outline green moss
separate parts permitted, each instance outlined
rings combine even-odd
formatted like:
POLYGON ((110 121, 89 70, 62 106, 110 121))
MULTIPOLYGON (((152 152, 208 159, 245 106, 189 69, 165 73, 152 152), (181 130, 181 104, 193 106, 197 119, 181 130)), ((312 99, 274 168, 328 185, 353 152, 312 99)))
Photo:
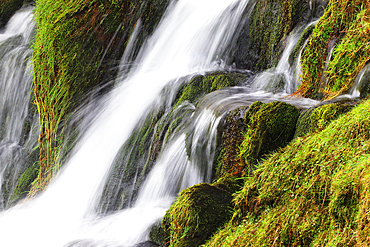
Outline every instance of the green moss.
POLYGON ((357 246, 366 245, 369 240, 370 218, 367 212, 370 205, 370 187, 368 182, 370 162, 370 101, 366 101, 332 122, 322 131, 303 138, 298 138, 286 147, 277 151, 257 168, 251 177, 247 178, 243 189, 234 197, 235 209, 233 220, 222 230, 209 241, 206 246, 330 246, 357 246))
POLYGON ((250 33, 251 41, 250 39, 249 49, 254 51, 259 57, 256 67, 257 70, 262 70, 276 65, 283 50, 283 45, 285 38, 290 32, 303 18, 304 14, 308 7, 307 2, 303 1, 293 0, 276 1, 272 0, 264 0, 262 1, 257 1, 251 16, 250 33))
POLYGON ((332 98, 340 94, 349 90, 354 80, 370 58, 370 49, 368 45, 370 35, 370 21, 368 17, 370 16, 369 3, 362 0, 343 1, 331 0, 325 13, 316 26, 302 55, 302 83, 298 92, 305 97, 318 98, 321 93, 326 98, 332 98), (330 61, 325 61, 329 51, 329 43, 336 39, 336 44, 330 61), (325 73, 329 80, 323 82, 322 78, 325 73), (327 62, 329 62, 327 71, 323 71, 327 62))
POLYGON ((246 77, 245 75, 234 73, 218 72, 214 72, 214 73, 204 76, 201 75, 194 78, 182 89, 180 98, 176 101, 176 106, 180 105, 182 102, 187 101, 194 103, 204 95, 217 90, 227 87, 235 86, 242 82, 246 77))
POLYGON ((37 178, 38 170, 38 166, 39 165, 35 164, 30 167, 23 173, 18 181, 16 186, 9 200, 9 205, 12 205, 17 202, 21 199, 25 198, 28 194, 30 190, 32 182, 37 178))
POLYGON ((304 30, 294 49, 290 56, 289 55, 289 60, 290 64, 293 64, 294 60, 295 62, 297 58, 305 43, 312 33, 314 29, 315 25, 311 25, 304 29, 304 30))
POLYGON ((256 101, 258 102, 253 103, 245 114, 244 119, 246 123, 249 127, 247 132, 245 134, 245 138, 241 144, 239 152, 245 171, 248 175, 249 170, 253 168, 258 158, 267 153, 285 145, 293 138, 296 123, 299 116, 299 112, 297 108, 284 102, 273 102, 266 104, 256 101))
POLYGON ((311 108, 306 110, 302 112, 298 120, 297 124, 297 128, 294 137, 301 137, 305 135, 310 134, 321 131, 327 127, 330 123, 332 121, 336 119, 341 115, 349 111, 353 106, 339 103, 334 103, 320 106, 316 108, 311 108))
POLYGON ((249 108, 245 107, 236 109, 228 114, 218 130, 221 134, 221 137, 218 137, 218 150, 216 165, 216 172, 215 177, 219 178, 232 175, 239 176, 243 176, 249 172, 263 155, 287 144, 293 137, 295 131, 295 127, 299 114, 298 109, 291 105, 278 101, 266 104, 256 100, 249 108))
POLYGON ((164 229, 170 241, 170 246, 189 246, 190 243, 198 245, 190 245, 193 246, 197 246, 205 242, 211 235, 214 232, 221 226, 230 219, 231 215, 230 207, 232 198, 231 193, 210 184, 203 183, 201 184, 195 185, 181 192, 177 200, 166 213, 163 222, 164 229))

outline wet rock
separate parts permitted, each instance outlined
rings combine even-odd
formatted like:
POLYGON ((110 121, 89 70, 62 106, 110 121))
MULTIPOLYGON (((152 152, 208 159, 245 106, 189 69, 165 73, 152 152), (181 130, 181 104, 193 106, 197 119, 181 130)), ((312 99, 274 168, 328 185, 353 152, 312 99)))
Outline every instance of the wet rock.
POLYGON ((276 65, 283 51, 286 37, 294 27, 306 24, 313 20, 318 18, 324 13, 324 9, 327 5, 327 1, 318 0, 314 1, 305 0, 303 1, 296 0, 282 1, 263 0, 261 1, 250 1, 245 11, 244 18, 240 25, 241 27, 233 46, 230 50, 229 63, 234 65, 237 68, 258 71, 273 67, 276 65))

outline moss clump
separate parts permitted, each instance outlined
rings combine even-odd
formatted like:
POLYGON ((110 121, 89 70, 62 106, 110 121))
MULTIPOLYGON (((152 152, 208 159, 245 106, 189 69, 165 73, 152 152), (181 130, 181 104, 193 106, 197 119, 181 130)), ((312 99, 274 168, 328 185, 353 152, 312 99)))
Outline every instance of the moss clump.
POLYGON ((205 76, 201 75, 194 78, 181 90, 181 95, 177 101, 176 106, 180 104, 185 101, 188 101, 194 103, 204 95, 223 88, 228 87, 235 86, 242 82, 246 77, 245 75, 236 73, 216 72, 205 76))
POLYGON ((37 105, 40 117, 41 131, 39 146, 41 151, 40 158, 40 171, 39 178, 33 187, 34 193, 45 187, 50 179, 59 168, 59 156, 63 139, 63 124, 66 120, 68 115, 80 102, 86 92, 101 82, 110 78, 117 73, 117 63, 122 55, 129 38, 139 18, 143 17, 142 27, 138 40, 139 45, 152 32, 165 10, 169 0, 126 0, 60 1, 41 0, 37 2, 35 13, 37 24, 37 34, 34 46, 34 54, 33 61, 34 67, 35 101, 37 105))
POLYGON ((285 148, 279 150, 259 166, 252 176, 246 179, 244 187, 235 197, 235 209, 233 221, 229 224, 209 241, 206 246, 336 246, 362 246, 368 244, 370 224, 368 211, 370 204, 370 187, 368 182, 370 175, 370 101, 366 101, 332 122, 322 131, 306 138, 298 138, 285 148))
POLYGON ((267 153, 287 144, 293 137, 297 120, 299 116, 299 112, 296 107, 286 103, 277 101, 266 104, 257 101, 250 106, 244 117, 244 120, 249 127, 247 132, 245 133, 245 137, 240 147, 239 154, 241 158, 245 172, 249 173, 250 169, 253 168, 258 158, 267 153))
POLYGON ((297 120, 299 116, 299 112, 297 108, 284 102, 272 102, 267 104, 257 101, 248 107, 241 107, 229 113, 219 128, 221 135, 218 139, 218 143, 219 148, 216 164, 216 178, 233 175, 238 176, 244 176, 257 162, 257 160, 267 153, 272 151, 287 144, 293 137, 297 120))
POLYGON ((324 98, 332 98, 340 94, 349 90, 358 74, 364 67, 366 63, 370 58, 370 46, 368 45, 370 34, 370 2, 362 0, 353 0, 349 1, 339 0, 331 0, 325 13, 316 26, 305 50, 302 56, 302 83, 298 92, 305 97, 319 98, 322 93, 324 98), (336 45, 332 54, 332 60, 326 61, 330 46, 329 45, 331 41, 336 41, 336 45), (325 72, 325 63, 329 63, 325 72), (323 80, 324 74, 328 80, 323 80))
POLYGON ((305 135, 310 134, 321 131, 327 127, 330 123, 332 121, 336 119, 341 115, 349 111, 352 107, 351 105, 338 103, 329 104, 320 106, 315 108, 311 108, 306 110, 302 112, 298 120, 297 125, 297 129, 295 133, 294 137, 301 137, 305 135))
POLYGON ((231 215, 230 207, 232 198, 231 193, 216 186, 204 183, 195 185, 181 192, 177 200, 167 212, 163 220, 163 226, 170 242, 170 246, 198 246, 203 243, 221 226, 230 219, 231 215))

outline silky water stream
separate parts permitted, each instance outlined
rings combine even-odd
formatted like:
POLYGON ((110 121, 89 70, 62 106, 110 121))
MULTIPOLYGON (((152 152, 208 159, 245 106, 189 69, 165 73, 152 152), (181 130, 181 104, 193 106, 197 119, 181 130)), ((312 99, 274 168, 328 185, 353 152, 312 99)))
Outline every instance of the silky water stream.
POLYGON ((32 106, 30 97, 32 90, 31 60, 32 52, 30 48, 30 43, 34 35, 33 33, 34 29, 32 7, 24 7, 11 18, 4 30, 0 31, 0 183, 1 187, 0 194, 0 210, 9 207, 9 195, 15 188, 18 178, 25 171, 28 162, 33 162, 32 156, 38 156, 33 150, 37 145, 39 126, 36 108, 32 106))

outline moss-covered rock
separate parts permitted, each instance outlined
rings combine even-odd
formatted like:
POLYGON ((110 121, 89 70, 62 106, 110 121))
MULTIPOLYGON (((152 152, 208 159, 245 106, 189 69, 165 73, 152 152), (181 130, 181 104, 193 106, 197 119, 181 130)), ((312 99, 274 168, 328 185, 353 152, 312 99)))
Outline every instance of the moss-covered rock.
POLYGON ((154 164, 164 145, 187 118, 195 109, 190 102, 194 103, 207 93, 229 86, 237 85, 247 77, 245 75, 236 73, 215 72, 207 75, 198 76, 192 79, 179 90, 173 102, 165 103, 157 110, 150 113, 143 123, 139 125, 120 150, 113 164, 113 168, 110 172, 108 183, 104 187, 103 194, 101 198, 99 211, 106 213, 126 207, 136 198, 139 188, 154 164), (167 109, 166 106, 173 104, 172 108, 167 109))
POLYGON ((296 107, 286 103, 277 101, 266 104, 257 101, 250 106, 244 117, 244 120, 249 127, 244 139, 240 147, 240 155, 245 168, 245 172, 248 174, 255 164, 258 158, 265 154, 278 148, 286 145, 293 137, 297 120, 299 116, 299 112, 296 107))
MULTIPOLYGON (((31 188, 32 182, 37 178, 38 172, 38 165, 39 164, 35 163, 27 169, 20 177, 14 190, 9 199, 8 206, 9 207, 16 204, 16 203, 25 198, 26 198, 31 188)), ((38 155, 35 157, 33 157, 33 161, 39 160, 38 159, 38 155)))
POLYGON ((299 116, 299 112, 297 108, 289 104, 277 101, 267 104, 257 101, 248 107, 244 107, 238 108, 227 114, 224 120, 220 123, 218 131, 216 159, 215 163, 215 178, 220 178, 231 175, 240 176, 244 176, 256 164, 258 159, 264 155, 274 150, 287 144, 293 137, 297 120, 299 116))
POLYGON ((370 28, 368 16, 370 15, 369 3, 363 0, 337 1, 332 0, 329 4, 325 13, 317 24, 302 55, 302 76, 301 85, 298 92, 305 97, 330 99, 348 91, 351 87, 355 79, 370 58, 370 46, 366 45, 369 41, 370 28), (331 44, 335 44, 333 51, 331 44), (330 57, 330 61, 325 61, 330 57))
POLYGON ((206 76, 201 75, 194 78, 187 84, 184 87, 180 92, 181 95, 175 104, 178 105, 185 101, 190 101, 188 102, 194 103, 204 95, 223 88, 228 87, 235 86, 239 84, 248 77, 246 75, 237 73, 217 72, 213 72, 213 73, 205 75, 206 76))
POLYGON ((369 175, 370 167, 370 101, 368 100, 356 106, 349 112, 332 121, 323 131, 314 133, 303 138, 298 138, 291 142, 287 147, 280 149, 263 162, 254 172, 251 177, 246 178, 244 188, 235 195, 234 201, 236 205, 232 224, 228 224, 209 241, 206 246, 353 246, 366 246, 369 242, 370 217, 367 212, 370 205, 369 175))
POLYGON ((150 240, 151 240, 160 246, 164 246, 166 242, 166 236, 164 230, 164 229, 162 226, 162 221, 158 222, 153 225, 152 226, 150 230, 149 235, 150 240))
POLYGON ((198 246, 205 242, 216 230, 231 218, 230 209, 232 196, 230 192, 213 185, 203 183, 201 184, 195 185, 181 192, 177 200, 167 212, 163 220, 163 225, 167 236, 170 241, 170 246, 198 246))
POLYGON ((336 119, 341 115, 349 111, 353 106, 348 104, 336 103, 331 104, 323 105, 314 108, 310 108, 305 110, 301 113, 297 123, 297 128, 293 138, 299 137, 321 131, 327 127, 330 123, 332 121, 336 119))
POLYGON ((217 142, 217 149, 215 155, 216 158, 214 166, 215 172, 214 178, 220 178, 226 176, 230 174, 240 174, 242 167, 240 166, 241 162, 238 148, 244 140, 244 136, 243 133, 247 132, 248 127, 245 123, 243 118, 246 111, 247 111, 248 107, 240 107, 226 114, 226 115, 219 124, 217 132, 218 133, 217 142))
POLYGON ((3 180, 1 186, 4 207, 8 208, 14 205, 20 200, 25 198, 30 190, 31 184, 37 176, 37 162, 39 158, 39 151, 40 150, 36 149, 28 154, 18 150, 14 150, 11 158, 9 159, 13 162, 8 163, 3 175, 3 180))

